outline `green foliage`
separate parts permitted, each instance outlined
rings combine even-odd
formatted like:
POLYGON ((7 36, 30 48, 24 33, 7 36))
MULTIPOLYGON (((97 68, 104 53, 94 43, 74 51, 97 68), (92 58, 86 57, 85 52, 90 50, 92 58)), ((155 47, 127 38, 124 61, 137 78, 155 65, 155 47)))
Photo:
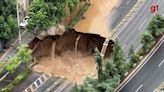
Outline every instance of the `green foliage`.
POLYGON ((96 87, 99 89, 99 92, 114 92, 115 89, 119 83, 120 79, 118 76, 114 76, 112 79, 108 79, 100 83, 98 83, 96 87))
POLYGON ((140 57, 136 52, 135 54, 132 46, 129 51, 129 56, 128 54, 129 58, 129 68, 130 70, 133 66, 135 62, 136 63, 141 60, 138 58, 140 57))
POLYGON ((80 2, 80 0, 67 0, 67 2, 71 12, 74 12, 76 10, 77 6, 80 2))
POLYGON ((163 28, 164 28, 164 17, 158 14, 156 14, 153 18, 149 24, 147 30, 148 28, 148 30, 152 35, 154 37, 160 37, 162 33, 162 31, 161 30, 157 30, 163 28))
POLYGON ((28 50, 28 45, 24 44, 22 44, 19 48, 19 49, 16 55, 12 57, 9 61, 10 62, 8 62, 3 66, 5 67, 2 67, 3 72, 5 70, 6 70, 12 73, 12 71, 13 73, 18 66, 19 68, 19 66, 22 62, 26 64, 27 63, 31 61, 32 59, 32 52, 29 48, 28 50))
POLYGON ((18 75, 17 76, 14 80, 11 81, 13 82, 11 82, 5 87, 0 90, 0 92, 11 92, 11 90, 15 87, 23 80, 27 77, 30 72, 30 71, 31 70, 27 69, 23 71, 18 75))
POLYGON ((17 35, 18 31, 18 26, 16 21, 16 5, 15 1, 11 0, 0 0, 0 5, 1 3, 0 10, 0 39, 6 42, 7 41, 11 39, 17 35), (13 8, 14 6, 15 8, 13 8))
POLYGON ((30 50, 28 45, 24 44, 22 44, 19 48, 19 50, 17 54, 17 56, 18 56, 20 60, 22 60, 23 63, 27 63, 31 61, 32 59, 32 50, 30 50))
POLYGON ((0 16, 0 39, 3 39, 1 40, 7 41, 11 39, 16 36, 18 31, 18 27, 15 19, 14 19, 11 15, 6 18, 8 19, 6 19, 2 16, 0 16))
POLYGON ((91 5, 88 3, 86 3, 80 10, 74 18, 73 18, 71 22, 67 27, 67 28, 72 29, 75 24, 79 21, 81 17, 86 11, 89 7, 91 5))
POLYGON ((107 59, 106 61, 105 59, 105 63, 104 67, 105 65, 104 70, 104 75, 105 79, 112 78, 113 78, 118 75, 118 68, 117 70, 116 65, 111 59, 107 59))
POLYGON ((29 23, 27 27, 29 31, 31 31, 35 29, 36 27, 40 30, 43 31, 47 31, 47 29, 53 25, 56 25, 61 23, 63 19, 66 15, 67 13, 65 7, 67 6, 67 2, 70 1, 70 2, 73 0, 33 0, 33 1, 30 8, 30 17, 31 17, 29 21, 29 23))
POLYGON ((146 32, 142 34, 141 44, 142 43, 143 44, 143 48, 144 52, 148 52, 148 51, 152 45, 153 43, 153 36, 150 34, 152 33, 146 32))
POLYGON ((88 78, 86 79, 83 85, 75 86, 74 90, 72 91, 75 92, 114 92, 115 88, 117 87, 119 83, 121 78, 123 78, 125 73, 127 69, 127 64, 125 62, 124 54, 118 42, 118 40, 114 45, 113 50, 112 59, 109 59, 103 60, 101 56, 100 57, 100 53, 97 48, 95 51, 95 57, 97 65, 98 79, 94 79, 88 78), (103 62, 105 63, 102 63, 103 62))
POLYGON ((118 68, 118 73, 123 79, 123 77, 125 73, 127 68, 126 64, 125 60, 126 62, 125 57, 123 50, 122 50, 120 45, 118 41, 116 41, 113 47, 113 51, 112 55, 113 61, 116 65, 117 70, 118 68))
POLYGON ((12 73, 13 72, 15 71, 17 67, 21 64, 21 62, 17 56, 15 56, 11 58, 8 64, 7 62, 5 65, 5 70, 6 70, 12 73))
POLYGON ((102 58, 98 49, 96 47, 95 52, 95 59, 97 60, 95 60, 97 64, 98 76, 98 80, 101 81, 103 80, 103 72, 102 67, 103 69, 102 62, 102 58))
POLYGON ((16 1, 12 0, 0 0, 0 5, 1 3, 0 8, 0 16, 4 16, 7 20, 7 16, 12 15, 15 17, 16 17, 16 1))

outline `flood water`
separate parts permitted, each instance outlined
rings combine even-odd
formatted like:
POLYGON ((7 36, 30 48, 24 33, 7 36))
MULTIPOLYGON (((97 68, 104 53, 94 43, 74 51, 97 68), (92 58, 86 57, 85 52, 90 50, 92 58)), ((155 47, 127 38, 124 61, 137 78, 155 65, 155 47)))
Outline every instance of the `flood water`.
POLYGON ((102 0, 104 1, 100 0, 89 0, 91 1, 91 5, 87 11, 85 12, 83 16, 84 18, 79 21, 74 27, 76 31, 86 33, 92 33, 101 35, 103 37, 108 37, 108 34, 109 36, 111 30, 110 27, 110 15, 112 11, 113 8, 117 5, 119 0, 102 0))

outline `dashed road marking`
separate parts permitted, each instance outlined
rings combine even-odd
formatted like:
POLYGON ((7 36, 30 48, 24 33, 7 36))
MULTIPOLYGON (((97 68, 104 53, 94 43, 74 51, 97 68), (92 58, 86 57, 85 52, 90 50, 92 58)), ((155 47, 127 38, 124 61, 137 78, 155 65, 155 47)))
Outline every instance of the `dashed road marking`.
POLYGON ((142 23, 138 29, 139 31, 145 23, 146 23, 147 19, 145 19, 143 23, 142 23))
POLYGON ((141 84, 136 90, 135 92, 138 92, 143 86, 143 84, 141 84))
POLYGON ((158 66, 159 67, 164 63, 164 59, 163 59, 158 66))

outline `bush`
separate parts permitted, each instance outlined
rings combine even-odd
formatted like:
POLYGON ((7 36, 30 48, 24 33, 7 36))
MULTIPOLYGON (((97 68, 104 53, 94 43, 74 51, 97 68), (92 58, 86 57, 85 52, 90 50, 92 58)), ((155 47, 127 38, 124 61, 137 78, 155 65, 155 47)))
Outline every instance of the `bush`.
POLYGON ((30 69, 25 69, 27 70, 22 71, 17 77, 4 88, 0 90, 0 92, 11 92, 11 90, 15 87, 23 80, 27 77, 30 72, 30 69))
POLYGON ((67 28, 72 29, 75 24, 79 21, 81 17, 88 8, 89 8, 90 4, 91 3, 86 3, 80 10, 77 15, 73 18, 71 22, 67 27, 67 28))
POLYGON ((145 52, 142 47, 138 52, 138 53, 140 56, 144 56, 145 54, 145 52))

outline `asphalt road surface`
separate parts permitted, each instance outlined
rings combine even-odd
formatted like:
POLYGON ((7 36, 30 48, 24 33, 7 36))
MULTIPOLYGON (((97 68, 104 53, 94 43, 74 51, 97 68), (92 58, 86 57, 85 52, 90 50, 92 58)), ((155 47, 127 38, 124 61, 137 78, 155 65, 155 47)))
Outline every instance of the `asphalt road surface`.
POLYGON ((111 20, 110 22, 111 24, 110 25, 113 30, 121 21, 131 9, 135 4, 137 1, 138 0, 119 0, 120 4, 112 9, 112 14, 109 16, 111 20))
POLYGON ((159 11, 155 13, 164 14, 164 0, 147 0, 141 8, 136 14, 133 19, 129 22, 125 28, 121 30, 121 31, 117 36, 117 38, 120 42, 125 53, 127 54, 129 50, 129 49, 133 44, 134 49, 138 49, 136 48, 140 45, 141 37, 142 33, 143 33, 148 30, 146 29, 148 24, 152 18, 154 14, 153 15, 150 11, 151 6, 154 5, 158 4, 159 6, 159 11))
POLYGON ((120 92, 153 92, 163 81, 164 83, 164 41, 163 43, 153 55, 144 66, 145 67, 142 67, 140 71, 127 83, 120 92))

